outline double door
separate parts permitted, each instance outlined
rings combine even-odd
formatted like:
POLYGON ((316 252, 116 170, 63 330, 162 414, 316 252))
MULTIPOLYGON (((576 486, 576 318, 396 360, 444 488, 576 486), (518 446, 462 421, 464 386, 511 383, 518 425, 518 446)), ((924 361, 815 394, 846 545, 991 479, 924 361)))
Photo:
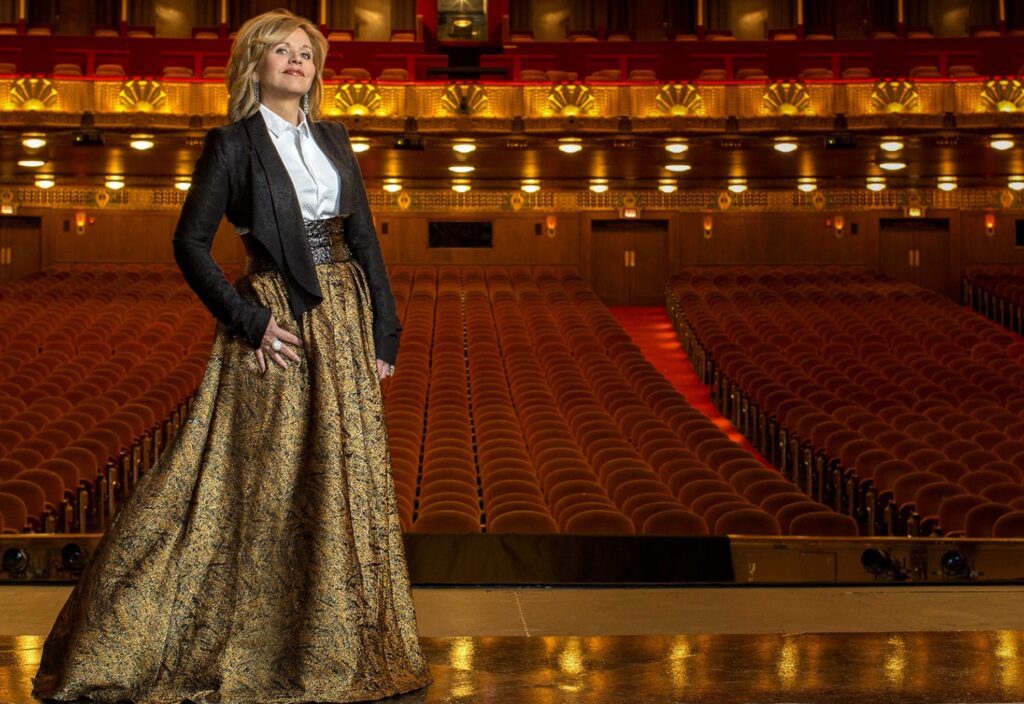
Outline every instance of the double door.
POLYGON ((884 274, 943 294, 955 299, 959 293, 956 278, 950 276, 949 220, 937 218, 908 218, 904 219, 880 219, 879 224, 879 270, 884 274))
POLYGON ((0 282, 8 282, 40 270, 42 257, 41 246, 41 219, 36 217, 0 217, 0 282))
POLYGON ((591 224, 590 251, 590 284, 606 305, 629 305, 642 306, 663 305, 665 301, 664 289, 669 271, 668 242, 668 220, 593 220, 591 224))

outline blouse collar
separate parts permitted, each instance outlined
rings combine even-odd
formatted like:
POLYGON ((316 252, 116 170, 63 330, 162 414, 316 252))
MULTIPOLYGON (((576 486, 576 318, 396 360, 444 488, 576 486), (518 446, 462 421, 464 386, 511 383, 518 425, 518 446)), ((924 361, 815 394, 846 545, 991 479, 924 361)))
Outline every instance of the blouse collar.
POLYGON ((303 137, 311 137, 308 118, 301 110, 300 113, 300 121, 297 126, 293 125, 265 105, 261 103, 260 109, 269 130, 275 138, 279 137, 281 133, 287 130, 291 130, 298 131, 303 137))

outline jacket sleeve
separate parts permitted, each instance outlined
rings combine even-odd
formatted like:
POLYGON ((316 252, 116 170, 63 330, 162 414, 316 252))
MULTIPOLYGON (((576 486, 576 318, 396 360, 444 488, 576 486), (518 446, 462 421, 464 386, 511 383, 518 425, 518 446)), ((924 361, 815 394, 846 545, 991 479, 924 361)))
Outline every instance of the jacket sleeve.
POLYGON ((176 261, 189 285, 214 316, 225 325, 231 337, 242 337, 252 348, 258 348, 271 316, 271 310, 245 300, 229 282, 210 254, 214 236, 227 207, 230 187, 230 177, 220 127, 207 131, 202 151, 193 171, 191 186, 185 199, 173 237, 173 250, 176 261))
POLYGON ((348 161, 351 173, 354 177, 353 182, 347 185, 355 190, 355 211, 345 220, 345 238, 354 256, 366 273, 373 303, 373 332, 376 357, 388 363, 394 363, 397 357, 400 336, 402 328, 397 315, 396 305, 383 259, 379 242, 374 226, 365 187, 358 162, 352 149, 347 129, 340 123, 335 123, 341 128, 342 149, 348 161))

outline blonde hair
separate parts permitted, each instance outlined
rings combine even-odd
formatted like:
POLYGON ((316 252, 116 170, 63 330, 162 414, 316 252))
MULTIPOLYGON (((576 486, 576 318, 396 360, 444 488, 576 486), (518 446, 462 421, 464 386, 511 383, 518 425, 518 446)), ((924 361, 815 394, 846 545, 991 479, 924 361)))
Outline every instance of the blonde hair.
POLYGON ((228 93, 228 116, 230 121, 234 122, 247 118, 259 110, 259 103, 254 99, 251 86, 253 72, 259 65, 270 48, 283 41, 297 28, 303 29, 310 38, 315 73, 309 93, 309 104, 308 117, 314 120, 318 119, 323 93, 322 73, 328 48, 328 42, 313 23, 284 9, 277 9, 259 15, 248 20, 241 26, 233 43, 226 71, 226 82, 228 93))

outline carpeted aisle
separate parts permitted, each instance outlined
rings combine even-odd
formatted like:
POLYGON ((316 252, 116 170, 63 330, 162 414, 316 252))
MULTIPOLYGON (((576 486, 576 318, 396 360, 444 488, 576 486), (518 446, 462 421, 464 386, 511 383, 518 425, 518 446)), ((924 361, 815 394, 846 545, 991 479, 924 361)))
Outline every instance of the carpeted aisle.
POLYGON ((611 306, 609 310, 641 349, 647 358, 674 386, 687 400, 690 404, 705 414, 733 440, 752 453, 767 466, 771 466, 717 409, 710 400, 709 388, 701 383, 680 342, 665 309, 660 307, 611 306))

